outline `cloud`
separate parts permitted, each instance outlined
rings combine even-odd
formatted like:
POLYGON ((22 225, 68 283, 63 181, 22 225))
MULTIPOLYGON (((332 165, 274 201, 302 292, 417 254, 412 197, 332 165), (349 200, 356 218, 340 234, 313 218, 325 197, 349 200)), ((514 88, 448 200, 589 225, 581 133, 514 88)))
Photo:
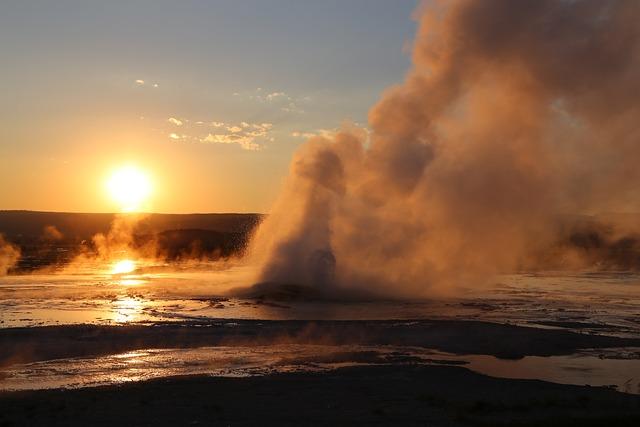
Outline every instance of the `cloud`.
POLYGON ((291 133, 292 137, 309 139, 310 138, 317 137, 332 138, 338 131, 337 127, 333 129, 317 129, 313 131, 295 131, 291 133))
POLYGON ((249 135, 227 134, 213 134, 209 133, 206 137, 202 139, 202 142, 210 143, 227 144, 236 144, 240 145, 243 149, 252 151, 256 151, 261 148, 259 144, 255 142, 255 136, 249 135))
POLYGON ((223 134, 211 134, 211 133, 201 140, 204 142, 215 143, 228 144, 235 143, 235 138, 234 140, 233 135, 223 134))
MULTIPOLYGON (((141 79, 137 79, 134 81, 137 85, 142 86, 146 85, 147 83, 145 80, 141 79)), ((154 83, 150 85, 154 88, 158 88, 160 86, 156 83, 154 83)))
POLYGON ((280 108, 281 111, 291 113, 304 113, 305 111, 297 106, 297 104, 290 102, 289 104, 280 108))
POLYGON ((246 121, 242 121, 238 123, 231 123, 219 121, 211 121, 180 119, 171 116, 167 121, 170 125, 180 127, 181 133, 172 132, 167 128, 167 136, 170 140, 177 141, 187 141, 214 144, 235 144, 246 150, 257 151, 263 148, 264 144, 275 140, 272 135, 273 127, 273 123, 266 122, 256 123, 251 123, 246 121))
POLYGON ((219 131, 209 133, 200 139, 201 142, 209 143, 228 144, 237 144, 246 150, 256 151, 261 149, 264 142, 271 142, 275 140, 270 134, 273 127, 273 123, 255 123, 241 122, 240 125, 228 124, 220 122, 213 122, 212 126, 219 131), (219 132, 223 128, 228 132, 219 132))
POLYGON ((290 100, 291 98, 284 92, 274 92, 267 95, 266 98, 267 101, 273 101, 279 99, 285 99, 290 100))
POLYGON ((272 108, 276 108, 280 111, 290 113, 301 114, 306 112, 302 107, 304 105, 308 105, 312 99, 310 96, 305 96, 299 97, 291 95, 284 91, 272 91, 267 93, 263 88, 258 88, 252 93, 247 93, 243 94, 238 92, 234 92, 233 96, 238 98, 251 100, 272 108))
POLYGON ((300 138, 310 138, 316 136, 317 136, 317 134, 310 132, 303 132, 295 131, 291 133, 292 138, 293 137, 300 138))

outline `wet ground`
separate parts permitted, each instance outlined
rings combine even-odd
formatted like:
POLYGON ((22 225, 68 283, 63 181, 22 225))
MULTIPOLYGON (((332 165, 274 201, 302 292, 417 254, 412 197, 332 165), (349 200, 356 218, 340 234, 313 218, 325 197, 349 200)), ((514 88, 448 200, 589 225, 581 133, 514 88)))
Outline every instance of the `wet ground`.
POLYGON ((300 297, 298 290, 284 287, 272 298, 239 298, 233 290, 246 284, 251 272, 240 266, 219 265, 180 269, 146 265, 115 273, 111 265, 45 274, 0 277, 0 390, 19 390, 103 386, 181 375, 229 376, 238 377, 329 371, 345 367, 454 365, 494 377, 543 380, 564 384, 602 386, 631 394, 640 393, 640 275, 628 273, 530 274, 502 276, 492 286, 462 290, 455 296, 410 301, 366 298, 349 300, 300 297))

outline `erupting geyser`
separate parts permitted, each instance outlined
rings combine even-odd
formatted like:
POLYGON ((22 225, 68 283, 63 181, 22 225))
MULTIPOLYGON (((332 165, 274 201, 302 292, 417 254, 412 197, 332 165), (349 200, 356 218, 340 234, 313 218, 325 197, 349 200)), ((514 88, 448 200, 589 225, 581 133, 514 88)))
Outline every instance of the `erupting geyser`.
POLYGON ((640 147, 640 36, 640 2, 634 0, 604 1, 520 0, 463 0, 425 3, 418 11, 419 30, 413 51, 413 67, 403 84, 390 89, 369 113, 370 131, 347 127, 332 138, 314 137, 295 154, 284 190, 267 220, 256 233, 249 255, 262 267, 256 281, 339 286, 360 286, 390 293, 414 293, 463 282, 476 282, 495 273, 526 265, 531 251, 546 246, 552 237, 551 222, 558 213, 588 213, 608 211, 637 211, 640 206, 638 194, 640 147))

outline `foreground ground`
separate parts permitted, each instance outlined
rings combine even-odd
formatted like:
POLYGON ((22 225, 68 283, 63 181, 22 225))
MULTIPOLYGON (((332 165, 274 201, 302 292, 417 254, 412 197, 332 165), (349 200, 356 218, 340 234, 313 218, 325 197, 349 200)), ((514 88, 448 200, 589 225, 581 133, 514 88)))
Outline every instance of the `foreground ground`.
MULTIPOLYGON (((628 328, 618 336, 604 334, 636 320, 637 301, 628 297, 609 311, 587 304, 579 318, 562 303, 561 317, 550 316, 549 298, 535 298, 547 304, 532 308, 541 312, 517 324, 451 319, 409 319, 404 312, 414 306, 399 306, 400 320, 329 320, 213 318, 194 314, 181 321, 158 321, 119 325, 97 324, 74 324, 0 328, 0 385, 21 373, 34 389, 50 376, 93 375, 107 372, 109 385, 141 375, 141 366, 127 361, 146 360, 144 354, 119 359, 121 353, 149 349, 168 349, 165 358, 183 357, 181 350, 209 347, 221 352, 221 357, 183 358, 176 363, 190 373, 191 362, 202 367, 223 359, 222 367, 236 368, 259 347, 258 356, 273 359, 274 349, 286 352, 284 357, 306 366, 308 370, 249 377, 174 376, 142 382, 77 389, 56 389, 37 391, 0 392, 0 426, 45 425, 97 426, 196 425, 394 425, 467 426, 640 426, 640 396, 616 392, 610 388, 561 385, 535 380, 499 379, 471 372, 462 361, 474 355, 488 355, 515 363, 532 355, 540 358, 568 356, 588 350, 591 357, 613 363, 629 358, 623 379, 640 377, 636 363, 640 341, 636 328, 628 328), (329 354, 301 354, 293 350, 296 345, 336 347, 329 354), (461 366, 442 365, 432 350, 458 355, 461 366), (356 362, 369 365, 314 372, 315 364, 328 363, 335 367, 356 362), (72 360, 51 371, 53 360, 72 360), (112 355, 111 365, 91 359, 112 355), (423 350, 430 362, 414 357, 423 350), (602 313, 617 312, 616 316, 602 317, 602 313), (122 376, 121 364, 128 375, 122 376), (619 354, 619 348, 630 349, 619 354)), ((291 314, 296 308, 283 307, 281 302, 239 300, 234 302, 257 312, 268 308, 291 314)), ((17 305, 8 304, 0 316, 14 310, 37 319, 42 307, 28 298, 17 305)), ((500 319, 510 318, 499 313, 524 309, 518 305, 495 304, 486 307, 500 319)), ((331 314, 335 303, 316 303, 313 313, 331 314)), ((588 374, 574 363, 566 364, 584 385, 588 374)), ((205 303, 214 307, 232 302, 210 297, 205 303)), ((256 365, 279 368, 275 360, 269 365, 260 357, 256 365)), ((73 314, 78 307, 63 305, 60 311, 73 314)), ((7 302, 19 290, 7 287, 7 302)), ((23 286, 28 290, 42 285, 28 281, 23 286)), ((101 288, 84 284, 69 289, 101 288)), ((379 308, 379 303, 368 303, 365 308, 379 308)), ((352 314, 358 304, 345 305, 352 314)), ((517 295, 508 300, 516 303, 523 299, 517 295)), ((55 306, 57 299, 42 299, 55 306)))
POLYGON ((517 380, 497 379, 477 374, 463 368, 446 366, 375 366, 343 368, 326 373, 293 373, 244 378, 178 377, 114 386, 69 390, 52 390, 6 393, 0 394, 0 426, 40 425, 93 426, 260 425, 402 425, 459 426, 499 426, 506 425, 529 426, 640 426, 640 396, 620 393, 608 389, 560 385, 533 380, 517 380))

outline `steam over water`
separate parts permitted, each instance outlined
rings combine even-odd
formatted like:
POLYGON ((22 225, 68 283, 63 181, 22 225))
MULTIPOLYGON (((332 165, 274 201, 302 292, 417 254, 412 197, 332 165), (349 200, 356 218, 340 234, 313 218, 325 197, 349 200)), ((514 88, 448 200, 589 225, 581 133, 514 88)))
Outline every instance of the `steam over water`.
POLYGON ((387 91, 369 113, 370 132, 347 126, 332 138, 313 137, 295 155, 285 187, 271 214, 257 232, 250 253, 261 267, 256 282, 294 283, 317 287, 356 288, 389 295, 416 295, 451 290, 455 285, 483 282, 496 273, 537 266, 535 255, 551 244, 555 236, 554 219, 558 214, 639 211, 640 203, 637 187, 640 171, 636 164, 640 154, 639 100, 640 76, 639 1, 460 0, 424 3, 415 14, 420 26, 413 50, 413 67, 402 84, 387 91))
POLYGON ((0 278, 0 328, 84 324, 108 325, 149 324, 168 322, 196 322, 233 321, 239 319, 270 320, 373 320, 406 319, 479 320, 528 326, 570 330, 622 337, 640 337, 640 275, 634 273, 528 274, 501 276, 489 285, 481 288, 470 285, 455 296, 425 299, 320 299, 297 294, 297 288, 264 298, 244 298, 235 296, 235 289, 246 285, 255 272, 245 267, 236 266, 216 271, 188 270, 180 271, 136 272, 124 275, 114 275, 99 269, 67 274, 8 276, 0 278))

